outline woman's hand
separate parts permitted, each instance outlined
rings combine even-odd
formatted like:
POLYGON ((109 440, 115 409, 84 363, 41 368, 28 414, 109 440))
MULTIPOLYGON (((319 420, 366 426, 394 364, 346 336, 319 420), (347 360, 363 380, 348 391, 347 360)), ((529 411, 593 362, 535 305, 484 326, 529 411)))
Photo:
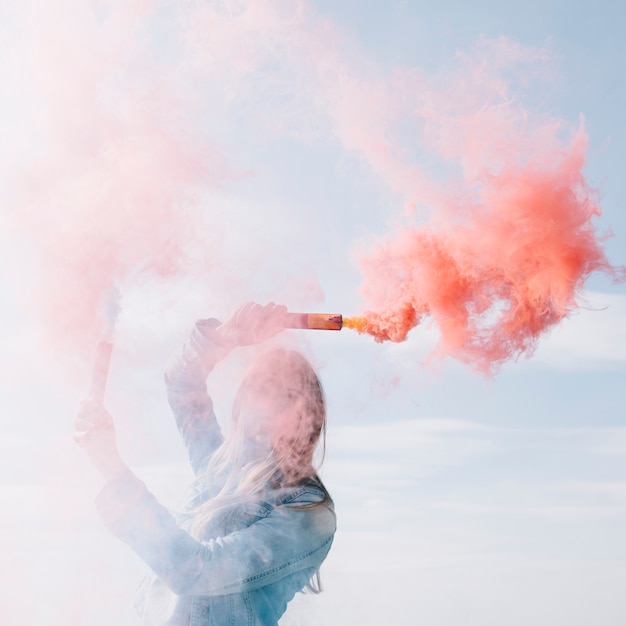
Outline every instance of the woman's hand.
POLYGON ((239 346, 243 346, 261 343, 285 329, 287 310, 286 306, 270 303, 264 306, 253 303, 247 303, 235 312, 229 320, 217 328, 216 331, 224 343, 239 346))
POLYGON ((74 439, 78 445, 85 449, 95 467, 107 481, 113 480, 125 472, 127 468, 120 456, 117 448, 115 430, 112 417, 101 404, 93 400, 89 400, 82 403, 78 414, 75 420, 75 430, 74 439))

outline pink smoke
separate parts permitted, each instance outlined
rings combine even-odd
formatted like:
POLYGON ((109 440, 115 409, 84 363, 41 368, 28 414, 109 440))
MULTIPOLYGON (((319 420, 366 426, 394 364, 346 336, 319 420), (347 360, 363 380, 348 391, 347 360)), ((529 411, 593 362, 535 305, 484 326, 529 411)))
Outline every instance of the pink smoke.
POLYGON ((32 4, 26 14, 29 57, 25 67, 37 99, 38 158, 17 169, 13 215, 39 252, 44 269, 37 299, 51 335, 64 343, 83 344, 97 317, 103 293, 144 271, 161 277, 183 275, 192 261, 217 266, 230 254, 210 245, 199 207, 208 189, 232 175, 211 133, 220 136, 220 126, 237 125, 256 137, 294 136, 307 141, 332 138, 408 207, 418 207, 423 227, 399 217, 401 235, 383 239, 369 261, 363 263, 368 330, 378 337, 401 339, 426 313, 433 317, 442 331, 441 351, 486 368, 532 348, 537 337, 576 306, 576 295, 592 271, 611 271, 589 220, 600 213, 597 201, 582 175, 586 140, 581 129, 571 143, 561 141, 559 121, 542 119, 522 106, 515 95, 546 68, 547 51, 527 49, 506 39, 484 40, 435 77, 414 68, 385 67, 368 59, 337 26, 322 17, 309 2, 251 0, 234 3, 193 3, 175 10, 160 2, 111 3, 96 10, 68 0, 54 11, 32 4))
MULTIPOLYGON (((414 325, 431 316, 440 329, 439 355, 452 355, 484 371, 533 348, 538 338, 577 306, 579 293, 592 271, 622 276, 608 264, 592 222, 600 210, 597 196, 583 176, 587 138, 582 128, 564 141, 560 122, 542 118, 517 99, 545 69, 547 53, 522 47, 506 39, 483 41, 434 77, 415 67, 386 67, 366 55, 339 27, 317 13, 312 2, 297 0, 236 0, 232 2, 167 2, 159 0, 109 0, 105 2, 23 0, 10 10, 20 21, 2 32, 15 38, 11 52, 0 59, 7 87, 3 101, 17 91, 23 99, 0 120, 2 168, 12 190, 3 200, 15 240, 33 248, 39 260, 32 305, 44 327, 48 343, 68 354, 92 356, 101 308, 115 285, 123 295, 145 276, 185 278, 189 272, 217 272, 232 292, 235 272, 244 291, 259 282, 258 257, 280 258, 277 271, 265 280, 270 297, 302 298, 297 306, 324 299, 313 272, 320 259, 306 258, 298 242, 269 243, 254 227, 228 230, 214 204, 213 189, 232 177, 249 142, 271 143, 286 137, 324 145, 331 161, 349 156, 369 189, 390 191, 400 211, 382 217, 395 225, 362 256, 363 291, 368 312, 363 328, 381 339, 403 340, 414 325), (253 261, 241 262, 242 249, 261 249, 253 261), (417 209, 404 216, 403 205, 417 209)), ((23 559, 17 548, 5 563, 4 587, 11 600, 0 602, 0 619, 7 623, 36 623, 42 612, 56 624, 125 623, 115 615, 126 602, 112 603, 106 581, 115 580, 116 589, 132 589, 135 580, 121 581, 110 567, 93 567, 93 554, 82 555, 73 538, 92 492, 73 503, 58 493, 83 473, 83 460, 61 470, 48 509, 64 512, 67 537, 59 553, 66 570, 23 559), (44 599, 56 602, 56 619, 48 601, 34 605, 32 598, 44 591, 44 599), (67 548, 76 550, 74 560, 68 559, 67 548)), ((5 373, 23 372, 25 394, 46 396, 51 364, 41 365, 39 347, 16 343, 5 373)), ((308 228, 306 238, 330 242, 342 207, 331 207, 331 214, 319 213, 320 232, 308 228)), ((49 416, 45 398, 28 433, 45 420, 69 437, 69 409, 49 416)), ((48 532, 50 520, 28 511, 20 514, 48 532)), ((28 448, 23 456, 49 470, 58 460, 41 460, 28 448)), ((354 233, 362 232, 357 208, 353 214, 354 233)), ((154 392, 141 394, 129 383, 142 403, 154 392)), ((265 214, 262 200, 249 211, 265 214)), ((108 543, 98 553, 106 563, 108 543)), ((205 303, 211 315, 215 301, 205 303)))
POLYGON ((230 176, 225 160, 188 118, 185 104, 178 96, 168 65, 156 63, 145 31, 154 15, 150 3, 111 3, 100 15, 91 7, 70 2, 53 7, 27 5, 22 15, 24 27, 19 64, 34 101, 30 121, 36 134, 37 149, 13 166, 11 218, 15 229, 30 242, 40 260, 40 281, 32 303, 43 319, 48 343, 82 352, 92 345, 113 288, 124 288, 124 282, 143 273, 164 277, 182 274, 202 245, 197 204, 201 192, 230 176))
POLYGON ((582 127, 568 145, 549 145, 523 163, 505 162, 508 153, 502 154, 502 168, 492 175, 487 169, 475 178, 476 200, 454 219, 441 219, 381 240, 363 260, 363 291, 370 309, 355 325, 361 332, 371 333, 378 340, 404 341, 409 333, 428 314, 440 329, 440 342, 436 352, 441 356, 453 356, 486 372, 491 372, 504 362, 523 353, 532 353, 538 338, 578 306, 577 297, 590 274, 597 271, 606 273, 617 279, 624 276, 623 271, 614 269, 606 258, 591 220, 601 214, 595 194, 582 175, 587 139, 582 127))

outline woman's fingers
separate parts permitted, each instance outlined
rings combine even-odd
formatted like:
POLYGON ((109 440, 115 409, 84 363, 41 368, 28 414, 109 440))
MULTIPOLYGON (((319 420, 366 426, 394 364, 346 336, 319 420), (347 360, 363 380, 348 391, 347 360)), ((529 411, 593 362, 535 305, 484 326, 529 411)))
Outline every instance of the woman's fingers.
POLYGON ((74 422, 75 434, 74 440, 78 443, 86 443, 89 434, 95 431, 109 430, 113 430, 113 422, 111 416, 102 405, 92 400, 81 402, 80 408, 74 422))
POLYGON ((82 431, 76 430, 73 435, 73 439, 76 444, 82 447, 88 443, 91 433, 92 432, 86 431, 82 431))
POLYGON ((100 403, 91 400, 82 403, 75 419, 75 426, 74 441, 85 450, 93 463, 106 480, 111 480, 126 471, 126 467, 117 451, 115 430, 112 417, 100 403))
POLYGON ((225 331, 233 337, 236 344, 241 345, 247 345, 259 343, 270 338, 279 332, 285 329, 285 320, 288 308, 271 302, 265 305, 250 302, 245 304, 237 310, 229 322, 225 324, 225 331))

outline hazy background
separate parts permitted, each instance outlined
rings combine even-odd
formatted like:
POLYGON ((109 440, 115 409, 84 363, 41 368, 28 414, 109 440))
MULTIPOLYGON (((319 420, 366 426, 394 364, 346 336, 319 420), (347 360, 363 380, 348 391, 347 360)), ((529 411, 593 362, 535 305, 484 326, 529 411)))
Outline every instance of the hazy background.
MULTIPOLYGON (((425 209, 406 213, 405 204, 436 196, 440 185, 455 184, 456 166, 428 150, 407 114, 410 88, 417 85, 460 100, 459 79, 465 67, 476 72, 466 91, 471 107, 526 113, 528 121, 561 118, 566 139, 583 114, 589 142, 586 178, 601 196, 600 233, 614 232, 605 247, 614 265, 626 265, 623 161, 625 140, 626 63, 621 2, 473 2, 352 1, 272 2, 58 2, 53 7, 42 1, 1 3, 0 16, 2 210, 0 217, 2 316, 0 479, 0 622, 12 625, 134 625, 132 595, 145 569, 132 553, 103 529, 92 505, 101 481, 71 439, 73 416, 89 385, 90 358, 98 335, 91 319, 98 294, 113 278, 120 284, 121 306, 106 403, 116 418, 123 457, 165 503, 175 507, 190 476, 166 403, 161 377, 165 362, 196 317, 224 317, 246 300, 284 302, 290 309, 360 314, 358 254, 376 237, 430 219, 425 209)), ((584 307, 544 338, 532 358, 508 364, 490 380, 452 360, 424 365, 438 332, 428 323, 414 330, 406 343, 382 345, 346 329, 336 333, 290 331, 282 340, 304 351, 317 366, 327 392, 329 425, 323 478, 337 503, 338 527, 335 544, 322 571, 325 592, 320 597, 297 597, 281 624, 551 625, 622 625, 626 611, 626 399, 626 288, 596 275, 588 281, 584 307)), ((241 350, 220 366, 208 383, 224 425, 235 389, 249 355, 241 350)))

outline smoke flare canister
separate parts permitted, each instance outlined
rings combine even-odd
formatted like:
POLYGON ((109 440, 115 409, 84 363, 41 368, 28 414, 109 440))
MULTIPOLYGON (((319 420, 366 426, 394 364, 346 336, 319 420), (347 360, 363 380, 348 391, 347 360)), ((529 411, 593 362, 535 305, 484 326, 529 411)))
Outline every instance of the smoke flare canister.
POLYGON ((104 398, 113 344, 105 340, 99 342, 97 346, 92 375, 90 397, 97 402, 102 403, 104 398))
POLYGON ((286 328, 303 329, 338 330, 341 330, 343 323, 342 314, 326 314, 304 313, 287 313, 286 328))

